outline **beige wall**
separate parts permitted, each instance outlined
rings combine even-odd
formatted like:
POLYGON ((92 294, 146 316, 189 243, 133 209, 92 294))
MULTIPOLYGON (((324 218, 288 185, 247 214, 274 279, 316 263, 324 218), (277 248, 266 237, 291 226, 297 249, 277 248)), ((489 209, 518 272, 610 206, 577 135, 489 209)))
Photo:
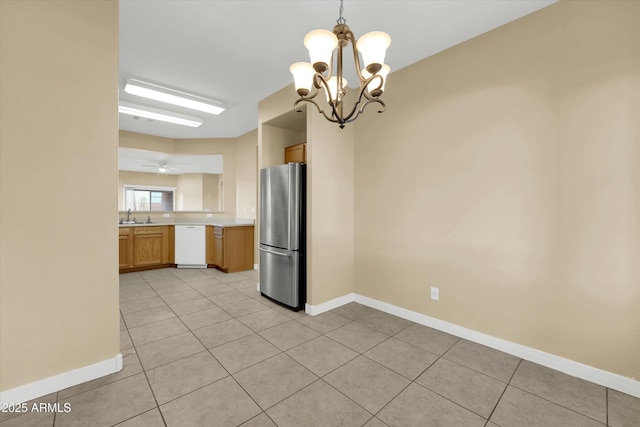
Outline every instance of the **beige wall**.
POLYGON ((0 235, 0 379, 0 390, 5 391, 116 357, 119 352, 118 279, 116 202, 118 127, 117 106, 118 92, 118 2, 114 0, 94 2, 61 1, 1 1, 0 6, 0 150, 0 235))
POLYGON ((284 163, 284 147, 299 142, 307 141, 307 240, 307 304, 317 305, 353 292, 354 233, 353 229, 354 167, 354 138, 353 125, 341 130, 338 125, 329 123, 312 108, 300 113, 293 113, 291 107, 296 94, 291 84, 259 103, 258 156, 259 169, 284 163), (305 128, 307 132, 300 132, 299 127, 305 128), (293 121, 303 121, 301 125, 293 121))
POLYGON ((329 122, 314 110, 309 109, 307 120, 307 170, 309 194, 307 198, 308 220, 308 275, 307 300, 309 304, 317 305, 353 292, 354 284, 354 126, 348 124, 343 130, 336 124, 329 122))
MULTIPOLYGON (((256 129, 237 138, 236 143, 236 217, 249 218, 255 221, 257 217, 258 181, 257 177, 258 165, 257 155, 258 153, 258 131, 256 129)), ((258 245, 259 247, 258 227, 254 227, 254 265, 259 263, 258 245)))
POLYGON ((202 174, 202 186, 203 190, 202 197, 202 201, 203 209, 209 211, 216 211, 220 210, 220 204, 218 199, 219 185, 219 180, 223 180, 223 175, 211 174, 202 174))
POLYGON ((167 138, 151 135, 142 134, 128 131, 120 130, 119 133, 119 146, 122 147, 169 153, 174 153, 175 151, 174 145, 175 145, 174 139, 167 138))
POLYGON ((176 210, 193 211, 199 211, 203 209, 203 201, 202 197, 203 193, 203 185, 202 174, 183 173, 179 175, 177 179, 178 185, 178 189, 176 192, 176 210))
POLYGON ((383 115, 365 114, 357 123, 355 158, 355 289, 357 293, 523 345, 632 378, 640 378, 639 167, 640 3, 633 1, 565 2, 559 3, 392 74, 384 96, 388 109, 383 115), (440 302, 429 300, 430 286, 440 287, 440 302))
POLYGON ((237 195, 236 202, 236 212, 238 217, 255 219, 257 210, 257 172, 258 168, 257 159, 258 133, 257 129, 237 138, 236 146, 237 148, 236 169, 236 191, 237 195))
POLYGON ((234 138, 217 138, 215 139, 183 139, 175 140, 174 148, 176 154, 219 154, 223 155, 223 173, 219 178, 220 186, 222 187, 223 199, 224 216, 228 218, 236 217, 236 139, 234 138))

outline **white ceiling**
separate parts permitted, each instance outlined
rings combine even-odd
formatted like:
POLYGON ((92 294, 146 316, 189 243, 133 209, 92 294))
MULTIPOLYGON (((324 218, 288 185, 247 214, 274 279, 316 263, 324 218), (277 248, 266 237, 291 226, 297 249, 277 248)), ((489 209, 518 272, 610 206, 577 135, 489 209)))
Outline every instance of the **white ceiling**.
MULTIPOLYGON (((120 100, 200 117, 206 121, 200 128, 192 128, 120 115, 120 129, 171 138, 228 138, 237 137, 256 128, 258 102, 292 82, 288 68, 293 62, 308 61, 308 55, 302 41, 306 33, 315 28, 332 29, 339 15, 339 0, 120 0, 120 100), (222 102, 228 108, 221 115, 215 116, 140 98, 123 92, 125 77, 134 77, 190 92, 222 102)), ((356 37, 373 30, 385 31, 391 36, 392 42, 385 61, 394 71, 549 5, 557 0, 345 0, 343 15, 356 37)), ((292 89, 291 104, 297 96, 292 89)))

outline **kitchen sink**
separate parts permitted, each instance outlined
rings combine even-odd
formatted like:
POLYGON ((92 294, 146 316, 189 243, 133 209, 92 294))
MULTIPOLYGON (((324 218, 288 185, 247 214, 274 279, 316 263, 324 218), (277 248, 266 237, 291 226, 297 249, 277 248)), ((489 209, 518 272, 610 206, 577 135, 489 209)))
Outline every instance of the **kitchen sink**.
POLYGON ((122 221, 118 223, 121 225, 128 225, 135 224, 139 225, 146 224, 155 224, 154 222, 132 221, 122 221))

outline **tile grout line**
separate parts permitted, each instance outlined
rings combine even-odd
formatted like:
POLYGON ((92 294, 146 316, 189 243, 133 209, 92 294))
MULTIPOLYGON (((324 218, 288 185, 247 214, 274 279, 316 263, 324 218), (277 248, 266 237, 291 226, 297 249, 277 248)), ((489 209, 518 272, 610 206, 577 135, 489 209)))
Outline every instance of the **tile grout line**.
POLYGON ((518 369, 522 363, 523 359, 520 359, 517 365, 505 386, 497 401, 487 419, 487 424, 493 415, 499 404, 511 383, 518 369))

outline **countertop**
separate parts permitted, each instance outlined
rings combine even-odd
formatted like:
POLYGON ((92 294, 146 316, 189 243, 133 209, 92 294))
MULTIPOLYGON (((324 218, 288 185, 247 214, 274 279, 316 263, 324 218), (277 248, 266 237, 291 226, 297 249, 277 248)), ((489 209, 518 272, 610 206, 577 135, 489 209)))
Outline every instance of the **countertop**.
POLYGON ((245 219, 234 218, 230 219, 216 219, 194 220, 179 220, 175 222, 156 222, 146 223, 124 224, 119 224, 119 228, 126 227, 144 227, 148 226, 183 225, 199 225, 223 227, 252 226, 254 225, 254 221, 245 219))

